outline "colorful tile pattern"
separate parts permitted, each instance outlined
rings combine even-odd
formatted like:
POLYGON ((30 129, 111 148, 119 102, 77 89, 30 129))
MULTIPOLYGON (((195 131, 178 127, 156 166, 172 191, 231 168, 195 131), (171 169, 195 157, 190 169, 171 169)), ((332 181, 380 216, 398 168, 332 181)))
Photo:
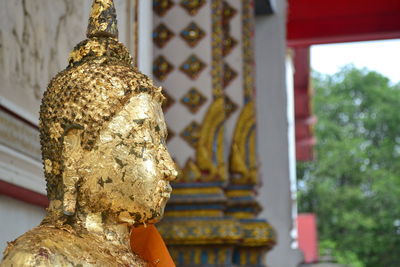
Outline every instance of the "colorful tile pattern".
POLYGON ((180 102, 188 108, 191 113, 196 113, 205 102, 206 102, 207 98, 201 94, 199 90, 198 89, 193 87, 181 98, 180 102))
POLYGON ((173 38, 175 34, 165 25, 162 23, 161 23, 154 29, 153 34, 153 40, 156 45, 160 48, 164 47, 168 42, 169 40, 173 38))
POLYGON ((206 66, 206 64, 201 61, 196 55, 192 54, 193 55, 190 55, 188 59, 184 62, 182 64, 180 67, 180 70, 193 80, 197 79, 201 72, 206 66))
POLYGON ((153 0, 153 8, 154 12, 160 16, 164 16, 174 5, 173 1, 169 0, 153 0))
POLYGON ((165 89, 165 87, 162 92, 165 98, 162 104, 162 108, 164 113, 166 113, 167 110, 175 103, 175 99, 169 94, 168 93, 165 89))
POLYGON ((170 63, 168 62, 164 56, 161 55, 157 57, 153 63, 153 74, 161 81, 165 80, 168 75, 174 68, 174 66, 170 63))
POLYGON ((199 139, 199 135, 201 127, 197 122, 193 121, 185 128, 184 128, 180 135, 188 144, 194 148, 195 149, 199 139))
POLYGON ((237 72, 233 69, 226 63, 224 63, 223 72, 223 87, 225 88, 238 76, 237 72))
POLYGON ((205 35, 205 33, 196 23, 192 22, 185 28, 181 31, 180 35, 186 42, 190 47, 195 47, 198 43, 205 35))
POLYGON ((226 56, 234 49, 238 42, 234 38, 230 36, 226 36, 223 42, 223 56, 226 56))
POLYGON ((205 0, 182 0, 180 3, 180 4, 189 14, 193 16, 197 14, 199 10, 203 7, 206 2, 205 0))

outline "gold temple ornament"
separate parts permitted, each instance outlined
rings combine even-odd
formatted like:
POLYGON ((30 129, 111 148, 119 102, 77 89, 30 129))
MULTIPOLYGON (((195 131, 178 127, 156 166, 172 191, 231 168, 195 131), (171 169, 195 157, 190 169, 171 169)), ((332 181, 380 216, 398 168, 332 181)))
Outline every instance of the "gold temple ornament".
POLYGON ((41 224, 9 243, 0 266, 148 266, 147 262, 131 251, 130 242, 130 230, 135 226, 157 222, 162 218, 165 205, 170 196, 171 190, 170 181, 176 178, 177 172, 165 144, 167 129, 161 107, 163 96, 160 88, 155 87, 150 79, 133 67, 132 59, 126 47, 118 41, 118 32, 115 8, 112 0, 93 0, 87 33, 87 39, 78 44, 71 53, 68 67, 53 78, 44 94, 40 110, 40 120, 39 125, 45 176, 47 181, 47 190, 50 203, 46 216, 41 224))

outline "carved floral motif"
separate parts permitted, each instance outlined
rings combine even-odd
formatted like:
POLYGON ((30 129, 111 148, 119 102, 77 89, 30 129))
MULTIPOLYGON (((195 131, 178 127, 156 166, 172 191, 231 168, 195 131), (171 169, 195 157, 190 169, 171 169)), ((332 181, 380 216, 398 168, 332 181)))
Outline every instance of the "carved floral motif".
POLYGON ((200 126, 196 121, 192 121, 188 126, 184 128, 180 135, 188 144, 194 148, 196 148, 197 142, 198 144, 200 129, 201 128, 200 126))
POLYGON ((161 55, 157 57, 153 63, 153 74, 161 81, 165 80, 169 73, 173 71, 174 67, 171 63, 169 63, 165 57, 161 55))
POLYGON ((223 1, 223 5, 222 14, 223 24, 225 24, 229 23, 230 20, 236 15, 237 11, 237 10, 230 5, 227 1, 223 1))
POLYGON ((223 70, 223 87, 226 88, 238 75, 236 71, 231 67, 230 66, 228 63, 224 63, 223 70))
POLYGON ((197 14, 198 12, 203 6, 206 2, 205 0, 182 0, 180 3, 180 4, 189 14, 193 16, 197 14))
POLYGON ((185 28, 181 31, 180 35, 186 42, 190 47, 195 47, 198 43, 205 35, 205 33, 196 23, 192 22, 185 28))
POLYGON ((175 35, 165 24, 161 23, 154 29, 153 34, 153 41, 159 48, 163 48, 174 36, 175 35))
POLYGON ((236 39, 229 35, 225 37, 223 43, 223 55, 224 57, 228 55, 236 46, 238 42, 237 41, 236 39))
POLYGON ((224 100, 226 117, 228 118, 237 110, 238 106, 235 102, 234 102, 226 95, 224 100))
POLYGON ((190 111, 190 112, 195 113, 199 110, 202 105, 206 102, 207 98, 202 94, 200 92, 197 88, 193 87, 180 99, 181 103, 187 107, 190 111))
POLYGON ((153 0, 153 8, 154 12, 160 16, 164 16, 174 5, 173 1, 169 0, 153 0))
POLYGON ((196 55, 192 54, 184 61, 180 67, 180 70, 187 75, 190 79, 194 80, 197 79, 201 72, 206 66, 206 64, 199 59, 196 55))

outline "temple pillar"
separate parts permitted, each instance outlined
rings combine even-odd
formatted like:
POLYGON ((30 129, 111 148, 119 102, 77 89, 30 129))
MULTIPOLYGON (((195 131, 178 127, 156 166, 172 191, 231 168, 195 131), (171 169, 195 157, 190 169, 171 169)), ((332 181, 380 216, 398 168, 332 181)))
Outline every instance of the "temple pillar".
MULTIPOLYGON (((229 183, 226 188, 226 192, 228 199, 228 203, 225 214, 239 220, 243 234, 241 242, 235 246, 233 258, 233 263, 237 266, 267 266, 268 261, 266 255, 269 250, 275 245, 276 239, 275 232, 273 228, 265 219, 256 217, 262 209, 256 197, 256 191, 260 184, 260 179, 258 171, 260 161, 258 157, 257 146, 257 128, 255 100, 255 95, 256 91, 255 84, 254 32, 255 20, 254 4, 252 0, 242 0, 242 1, 228 1, 231 5, 235 2, 238 4, 237 9, 240 10, 240 25, 235 25, 231 21, 232 27, 226 27, 230 32, 225 35, 234 35, 236 31, 240 37, 240 46, 241 64, 234 64, 240 67, 239 71, 240 83, 237 88, 229 89, 242 93, 233 99, 239 105, 238 115, 234 122, 236 126, 230 129, 229 178, 229 183)), ((226 60, 229 60, 230 55, 226 55, 226 60)), ((268 209, 269 205, 264 208, 268 209)))
POLYGON ((266 252, 271 249, 275 242, 275 236, 271 225, 265 220, 256 218, 261 209, 254 192, 260 181, 257 173, 258 161, 256 150, 256 124, 253 41, 254 33, 254 9, 253 2, 249 0, 178 1, 166 0, 154 0, 153 4, 154 12, 154 60, 153 73, 155 77, 164 88, 167 99, 165 106, 166 118, 170 131, 169 148, 182 170, 180 176, 173 186, 174 190, 165 213, 165 219, 157 226, 169 247, 172 256, 178 266, 266 266, 266 252))
POLYGON ((268 262, 270 266, 283 266, 292 267, 297 266, 302 260, 302 256, 297 247, 296 235, 297 231, 295 223, 296 212, 295 151, 294 132, 293 91, 293 82, 291 78, 293 74, 293 69, 287 55, 286 42, 286 0, 276 0, 275 5, 275 14, 268 16, 256 16, 256 22, 255 55, 257 60, 256 69, 256 84, 257 90, 256 107, 258 112, 257 121, 258 151, 260 158, 260 166, 259 171, 262 178, 262 185, 259 190, 258 198, 264 210, 259 215, 267 219, 275 227, 277 234, 277 244, 268 255, 268 262))
POLYGON ((171 130, 168 146, 181 170, 181 175, 173 185, 173 193, 166 209, 164 220, 158 227, 166 242, 177 266, 232 266, 234 246, 241 239, 242 231, 238 220, 223 215, 228 202, 223 188, 228 181, 225 122, 236 108, 225 92, 227 86, 237 75, 224 63, 224 33, 223 28, 224 2, 220 0, 202 1, 184 1, 154 0, 153 5, 155 15, 153 36, 155 45, 153 75, 164 88, 167 98, 165 109, 167 124, 171 130))

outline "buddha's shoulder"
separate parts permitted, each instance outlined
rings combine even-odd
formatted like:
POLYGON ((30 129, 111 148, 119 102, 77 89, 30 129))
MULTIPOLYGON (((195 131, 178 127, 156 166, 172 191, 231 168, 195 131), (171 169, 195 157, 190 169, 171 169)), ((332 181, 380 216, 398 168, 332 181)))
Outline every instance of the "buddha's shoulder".
POLYGON ((0 265, 2 267, 27 267, 36 266, 40 267, 55 266, 79 266, 83 267, 88 266, 137 266, 129 264, 123 260, 124 262, 119 263, 120 259, 113 257, 112 252, 107 250, 98 240, 85 236, 80 236, 66 229, 55 228, 55 227, 40 226, 31 230, 18 238, 14 241, 10 242, 4 253, 3 261, 0 265))
POLYGON ((15 267, 20 266, 53 266, 56 264, 60 264, 60 266, 69 266, 66 261, 69 253, 66 255, 65 251, 70 249, 72 243, 76 244, 77 237, 65 229, 61 229, 53 227, 43 226, 39 226, 27 232, 13 241, 8 243, 8 245, 4 252, 2 266, 11 266, 15 267))

